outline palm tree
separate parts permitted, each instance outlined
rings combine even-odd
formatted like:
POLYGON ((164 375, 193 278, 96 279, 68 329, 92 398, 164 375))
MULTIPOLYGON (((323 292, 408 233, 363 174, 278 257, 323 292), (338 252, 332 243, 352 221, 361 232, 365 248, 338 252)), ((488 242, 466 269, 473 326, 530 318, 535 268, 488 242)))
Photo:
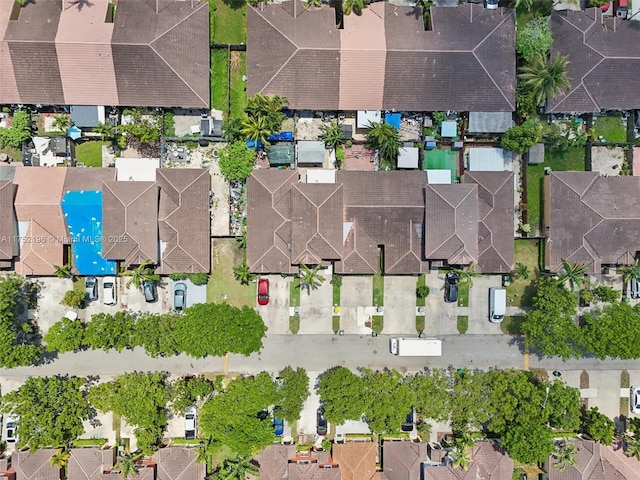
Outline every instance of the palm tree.
POLYGON ((624 452, 627 457, 634 457, 640 461, 640 439, 627 436, 626 435, 625 440, 626 447, 624 452))
POLYGON ((516 263, 515 267, 514 274, 515 279, 524 279, 524 280, 528 279, 530 274, 528 266, 521 263, 516 263))
POLYGON ((257 144, 259 141, 265 145, 268 145, 267 137, 274 132, 267 126, 267 117, 261 116, 255 117, 251 116, 242 122, 241 132, 245 139, 252 140, 257 144))
POLYGON ((319 264, 312 268, 304 264, 300 264, 300 289, 303 285, 310 290, 316 290, 326 280, 325 277, 318 273, 322 266, 323 265, 319 264))
POLYGON ((72 267, 70 263, 60 266, 54 265, 55 271, 54 270, 54 275, 59 278, 70 278, 74 279, 75 276, 73 275, 72 271, 72 267))
POLYGON ((451 454, 453 458, 453 468, 461 468, 466 471, 471 463, 474 461, 469 451, 469 448, 464 444, 459 444, 452 450, 451 454))
POLYGON ((243 285, 247 285, 256 277, 251 272, 248 264, 245 257, 242 262, 238 265, 233 267, 233 271, 235 279, 243 285))
POLYGON ((335 150, 344 143, 344 135, 342 129, 342 123, 335 122, 334 124, 333 122, 329 124, 323 124, 321 127, 322 134, 322 138, 326 145, 330 147, 330 149, 335 150))
POLYGON ((378 150, 380 157, 381 163, 384 167, 395 168, 395 165, 401 143, 398 130, 394 127, 385 123, 373 123, 369 122, 368 130, 366 134, 366 146, 378 150))
POLYGON ((94 129, 95 133, 100 133, 103 141, 106 139, 112 139, 115 135, 115 127, 112 123, 108 122, 106 123, 99 123, 94 129))
POLYGON ((160 280, 160 276, 154 273, 153 267, 149 261, 145 261, 137 266, 132 270, 123 271, 122 275, 131 277, 126 285, 127 289, 132 284, 138 288, 142 288, 142 284, 146 281, 156 283, 160 280))
POLYGON ((208 465, 211 458, 211 454, 209 451, 208 445, 204 444, 200 444, 196 449, 196 460, 195 458, 196 463, 205 463, 208 465))
POLYGON ((623 275, 623 282, 626 284, 629 280, 633 280, 640 281, 640 270, 639 259, 635 259, 632 265, 626 265, 621 268, 623 275))
POLYGON ((218 478, 225 480, 245 480, 247 475, 259 476, 259 467, 254 463, 250 457, 244 456, 239 456, 233 459, 229 459, 225 460, 223 468, 218 472, 218 478))
POLYGON ((566 74, 568 62, 568 57, 557 55, 547 62, 546 56, 541 54, 536 57, 530 64, 521 68, 519 77, 526 89, 530 90, 537 105, 542 105, 547 100, 551 100, 558 94, 571 87, 571 80, 566 74))
POLYGON ((126 479, 129 476, 135 477, 139 474, 135 468, 135 464, 136 458, 133 454, 127 454, 122 457, 118 463, 118 467, 119 467, 122 478, 126 479))
POLYGON ((57 116, 56 116, 53 121, 53 126, 59 130, 62 131, 66 131, 71 125, 71 120, 69 116, 65 114, 57 116))
POLYGON ((533 5, 533 0, 515 0, 513 8, 517 10, 521 7, 522 7, 528 12, 530 12, 533 5))
POLYGON ((475 263, 472 261, 467 267, 466 269, 453 269, 459 276, 459 285, 469 285, 469 287, 473 287, 473 283, 472 279, 480 276, 480 273, 475 271, 475 263))
POLYGON ((59 448, 57 453, 48 459, 51 465, 54 469, 64 470, 68 463, 70 457, 70 453, 64 448, 59 448))
POLYGON ((577 463, 574 456, 579 450, 573 442, 567 442, 565 439, 564 441, 557 443, 555 447, 555 451, 551 454, 557 461, 552 465, 555 467, 561 472, 565 470, 567 466, 572 465, 570 466, 576 467, 577 463))
POLYGON ((581 286, 584 282, 584 277, 588 269, 586 265, 578 263, 571 264, 565 259, 561 259, 563 265, 563 269, 559 277, 559 282, 562 283, 568 281, 571 288, 571 290, 575 290, 576 285, 581 286))
POLYGON ((322 4, 321 0, 306 0, 305 4, 305 8, 310 8, 311 6, 316 7, 321 7, 322 5, 322 4))
POLYGON ((361 16, 364 8, 370 2, 367 0, 343 0, 343 11, 344 15, 350 15, 353 11, 357 16, 361 16))

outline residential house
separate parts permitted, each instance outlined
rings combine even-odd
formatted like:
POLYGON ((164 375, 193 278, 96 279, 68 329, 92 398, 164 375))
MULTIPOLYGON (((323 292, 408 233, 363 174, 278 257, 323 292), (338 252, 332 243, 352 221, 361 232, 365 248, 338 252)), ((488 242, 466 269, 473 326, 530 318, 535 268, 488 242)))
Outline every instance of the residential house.
POLYGON ((341 274, 372 274, 378 271, 381 261, 384 274, 414 274, 428 271, 430 262, 464 265, 474 262, 482 272, 503 272, 512 270, 514 260, 513 241, 514 224, 513 215, 514 187, 513 174, 509 172, 475 172, 465 174, 462 184, 429 185, 424 171, 365 172, 361 171, 337 171, 333 183, 300 183, 296 171, 257 170, 247 180, 248 204, 247 260, 252 271, 263 273, 294 273, 299 264, 333 263, 334 271, 341 274))
POLYGON ((115 463, 115 450, 112 448, 105 449, 99 448, 73 448, 69 450, 70 455, 67 467, 67 478, 75 480, 95 480, 101 478, 105 471, 111 470, 115 463))
POLYGON ((428 453, 428 443, 422 442, 392 441, 384 441, 382 451, 382 460, 383 470, 386 476, 390 480, 422 480, 421 472, 423 468, 423 463, 429 458, 428 453))
POLYGON ((551 47, 551 56, 562 55, 568 58, 567 75, 571 84, 569 89, 554 96, 547 106, 549 112, 597 112, 610 109, 640 109, 640 98, 631 86, 640 75, 640 32, 634 22, 630 22, 613 17, 606 17, 598 6, 581 11, 572 11, 552 12, 550 20, 553 43, 551 47))
POLYGON ((256 458, 259 469, 259 474, 258 478, 261 480, 281 480, 286 477, 288 468, 288 461, 295 455, 296 451, 295 445, 279 445, 275 444, 266 447, 256 458))
POLYGON ((196 461, 197 457, 196 449, 192 448, 176 447, 168 447, 158 450, 152 457, 156 465, 157 474, 155 480, 204 480, 206 475, 206 467, 205 463, 199 463, 196 461))
POLYGON ((16 185, 8 180, 0 180, 0 269, 10 269, 13 265, 13 258, 18 255, 19 248, 17 234, 17 222, 14 207, 14 201, 17 189, 16 185))
POLYGON ((0 15, 0 104, 104 105, 207 108, 209 103, 209 2, 198 1, 152 0, 128 1, 93 0, 89 2, 72 2, 56 0, 40 0, 36 2, 11 2, 4 0, 0 15))
POLYGON ((33 453, 29 451, 17 451, 12 454, 11 459, 12 468, 16 474, 16 480, 60 480, 61 476, 61 469, 51 465, 50 458, 58 453, 58 449, 50 448, 46 448, 37 450, 33 453))
POLYGON ((382 110, 433 111, 440 110, 510 112, 515 110, 516 63, 515 58, 515 11, 508 9, 485 10, 481 5, 467 4, 450 8, 430 8, 430 30, 425 30, 421 8, 380 2, 370 4, 360 15, 344 16, 344 28, 336 28, 336 17, 334 9, 326 5, 319 8, 305 8, 303 1, 293 1, 247 8, 247 94, 280 95, 286 97, 290 108, 300 110, 382 110))
POLYGON ((640 197, 640 177, 604 177, 595 172, 552 172, 544 177, 544 190, 543 233, 546 237, 545 250, 545 268, 552 272, 559 272, 562 268, 562 258, 571 263, 578 263, 586 265, 589 273, 601 273, 604 266, 627 265, 633 263, 640 248, 637 233, 640 228, 640 213, 636 207, 640 197))
POLYGON ((628 458, 623 454, 621 449, 615 450, 592 440, 580 439, 571 440, 577 448, 577 452, 573 456, 576 466, 567 463, 562 471, 553 465, 558 461, 552 457, 547 460, 545 480, 640 480, 640 462, 635 458, 628 458))
POLYGON ((341 471, 338 464, 332 460, 330 452, 326 451, 313 451, 309 450, 296 452, 296 456, 288 460, 288 480, 341 480, 341 471))
POLYGON ((15 471, 11 468, 10 463, 10 457, 4 454, 0 455, 0 476, 7 480, 16 480, 16 476, 15 471))
MULTIPOLYGON (((514 462, 497 441, 478 441, 470 448, 472 461, 466 470, 458 467, 454 467, 452 462, 446 457, 447 451, 431 449, 430 461, 421 465, 422 476, 409 478, 418 480, 475 480, 479 479, 490 480, 508 480, 512 479, 514 468, 514 462)), ((396 480, 396 477, 389 476, 389 480, 396 480)))
POLYGON ((376 470, 376 465, 378 457, 378 444, 375 442, 348 442, 343 444, 334 444, 332 448, 332 453, 333 461, 339 465, 342 476, 342 480, 379 480, 379 475, 376 470))

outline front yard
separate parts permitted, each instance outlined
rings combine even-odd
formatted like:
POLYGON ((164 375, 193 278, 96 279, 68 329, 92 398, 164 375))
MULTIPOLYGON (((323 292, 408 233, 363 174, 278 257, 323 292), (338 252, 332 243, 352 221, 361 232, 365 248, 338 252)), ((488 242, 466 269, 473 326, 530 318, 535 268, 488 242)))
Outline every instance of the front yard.
POLYGON ((242 258, 242 252, 234 238, 229 239, 214 239, 212 243, 213 254, 212 255, 212 265, 211 274, 207 286, 207 302, 214 303, 225 302, 237 307, 247 306, 254 307, 256 300, 256 284, 252 282, 247 285, 242 285, 234 278, 233 267, 241 262, 242 258))
POLYGON ((512 276, 510 285, 507 288, 508 306, 531 306, 533 295, 535 291, 533 283, 539 271, 539 241, 532 239, 523 239, 521 240, 515 240, 515 260, 516 264, 521 264, 527 267, 528 273, 528 278, 523 277, 516 279, 512 276))

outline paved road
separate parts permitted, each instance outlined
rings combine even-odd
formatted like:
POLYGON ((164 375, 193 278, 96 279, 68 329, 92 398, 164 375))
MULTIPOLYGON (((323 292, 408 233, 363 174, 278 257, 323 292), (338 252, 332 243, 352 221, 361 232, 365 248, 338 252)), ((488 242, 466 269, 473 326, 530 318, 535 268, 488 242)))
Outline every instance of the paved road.
MULTIPOLYGON (((407 371, 418 371, 426 367, 465 366, 484 369, 491 367, 522 369, 524 362, 520 344, 510 336, 488 335, 459 335, 443 337, 443 357, 395 357, 388 352, 388 336, 375 337, 351 335, 340 336, 330 335, 296 336, 292 335, 274 335, 267 338, 262 352, 248 357, 232 355, 229 360, 229 371, 248 373, 263 371, 277 371, 287 365, 302 367, 310 371, 322 371, 333 366, 342 365, 350 368, 365 367, 376 369, 387 367, 407 371)), ((169 371, 176 375, 205 372, 222 372, 222 358, 211 358, 196 360, 186 356, 152 359, 141 349, 119 353, 115 352, 92 351, 64 354, 51 362, 37 367, 21 367, 9 370, 0 369, 0 377, 22 377, 72 373, 76 375, 115 375, 129 371, 169 371)), ((564 370, 607 370, 640 369, 640 361, 609 360, 604 362, 593 358, 586 358, 564 362, 557 358, 539 359, 532 355, 529 367, 564 370)))

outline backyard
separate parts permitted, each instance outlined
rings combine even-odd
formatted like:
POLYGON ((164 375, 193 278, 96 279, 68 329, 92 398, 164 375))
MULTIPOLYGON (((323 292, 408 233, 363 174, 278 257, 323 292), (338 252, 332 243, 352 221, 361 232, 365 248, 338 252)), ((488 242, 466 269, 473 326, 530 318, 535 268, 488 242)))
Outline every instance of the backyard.
POLYGON ((515 240, 515 263, 526 266, 528 275, 525 279, 524 275, 516 279, 512 273, 511 282, 507 289, 508 306, 532 306, 532 298, 535 291, 534 282, 539 270, 538 266, 539 252, 539 241, 532 239, 522 239, 520 240, 515 240))
POLYGON ((249 285, 242 285, 234 279, 233 266, 239 264, 242 259, 242 252, 235 239, 213 239, 212 265, 211 274, 207 286, 207 302, 214 303, 225 302, 237 307, 248 306, 252 307, 255 306, 255 295, 256 287, 254 283, 249 283, 249 285))
POLYGON ((110 144, 108 142, 98 141, 87 141, 76 145, 76 161, 82 163, 87 167, 102 167, 102 146, 110 144))
POLYGON ((527 165, 527 176, 526 180, 527 184, 527 222, 532 228, 532 234, 537 234, 536 232, 540 227, 542 207, 542 186, 545 167, 549 167, 553 171, 585 171, 585 147, 569 147, 563 150, 553 149, 546 145, 544 163, 537 165, 527 165))
POLYGON ((623 143, 627 141, 625 128, 622 123, 620 115, 614 116, 600 116, 595 118, 593 126, 595 138, 594 142, 602 139, 608 143, 623 143))

